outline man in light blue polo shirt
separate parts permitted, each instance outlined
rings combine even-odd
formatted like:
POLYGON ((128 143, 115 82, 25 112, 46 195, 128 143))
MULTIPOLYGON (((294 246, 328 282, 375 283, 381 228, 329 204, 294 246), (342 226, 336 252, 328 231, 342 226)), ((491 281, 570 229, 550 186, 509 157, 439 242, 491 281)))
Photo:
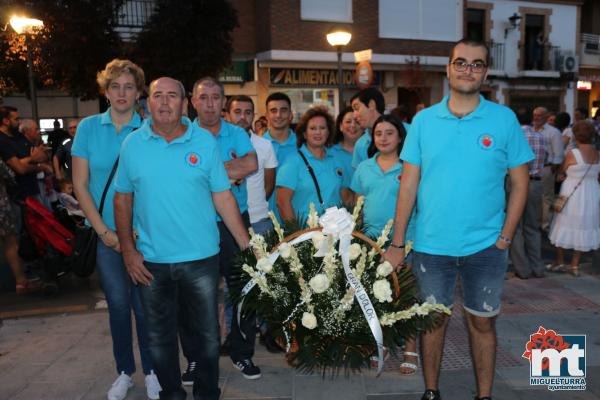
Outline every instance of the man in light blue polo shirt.
MULTIPOLYGON (((286 159, 292 155, 296 154, 298 148, 296 135, 290 127, 293 117, 290 98, 285 93, 279 92, 274 92, 267 97, 266 101, 268 129, 263 136, 263 138, 269 140, 272 144, 279 166, 282 166, 286 159)), ((269 200, 269 210, 273 212, 281 223, 281 219, 276 202, 276 196, 277 188, 275 188, 269 200)))
POLYGON ((363 135, 358 139, 355 145, 352 162, 352 166, 355 170, 361 162, 368 158, 368 149, 372 139, 370 131, 374 123, 385 111, 385 103, 384 98, 380 91, 372 87, 361 90, 351 98, 351 105, 354 112, 354 116, 361 127, 364 131, 363 135))
MULTIPOLYGON (((413 268, 419 287, 422 300, 452 306, 457 275, 461 277, 464 305, 477 381, 478 399, 490 399, 495 367, 496 337, 494 321, 500 310, 502 288, 507 265, 508 248, 525 205, 529 180, 527 163, 533 159, 533 155, 512 110, 484 99, 479 92, 487 73, 489 50, 483 42, 463 39, 454 46, 447 67, 450 95, 437 104, 420 112, 414 119, 401 155, 404 162, 404 171, 397 204, 395 232, 386 256, 392 265, 399 266, 403 261, 405 232, 416 198, 416 212, 413 268), (505 200, 504 179, 508 172, 512 188, 507 205, 505 200)), ((424 379, 426 388, 422 400, 441 399, 438 388, 439 374, 448 316, 444 314, 441 325, 421 335, 424 379)))
POLYGON ((163 77, 151 82, 148 103, 152 119, 128 137, 121 149, 119 166, 115 181, 115 219, 125 265, 132 280, 140 286, 140 292, 148 326, 150 348, 159 381, 162 387, 161 398, 183 399, 187 395, 181 386, 177 340, 177 316, 183 317, 198 343, 198 354, 194 354, 198 369, 194 381, 194 398, 218 399, 220 394, 218 387, 219 363, 219 338, 217 313, 219 233, 216 221, 217 211, 241 248, 247 247, 249 238, 244 226, 214 139, 209 133, 182 117, 182 111, 187 105, 183 85, 174 79, 163 77), (140 235, 134 242, 132 226, 140 235))
MULTIPOLYGON (((222 84, 212 77, 203 77, 194 84, 192 99, 192 103, 198 115, 195 124, 209 131, 216 139, 222 160, 232 185, 232 191, 236 198, 240 212, 246 228, 251 227, 248 211, 247 198, 246 177, 255 172, 258 166, 256 153, 247 134, 244 129, 225 121, 221 117, 221 112, 225 105, 226 100, 222 84)), ((232 318, 230 334, 228 336, 229 354, 233 363, 247 379, 257 379, 261 377, 260 369, 254 365, 252 359, 254 352, 256 332, 255 316, 251 313, 246 315, 240 322, 243 337, 238 326, 237 318, 232 318)), ((239 250, 234 237, 223 222, 219 220, 218 225, 221 239, 219 257, 220 271, 229 286, 233 261, 239 250)), ((184 354, 188 355, 188 350, 194 343, 186 334, 187 329, 181 329, 181 337, 184 354)), ((188 357, 188 376, 194 361, 188 357)), ((237 308, 233 307, 233 316, 237 316, 237 308)), ((189 381, 185 373, 183 379, 184 383, 189 381)))

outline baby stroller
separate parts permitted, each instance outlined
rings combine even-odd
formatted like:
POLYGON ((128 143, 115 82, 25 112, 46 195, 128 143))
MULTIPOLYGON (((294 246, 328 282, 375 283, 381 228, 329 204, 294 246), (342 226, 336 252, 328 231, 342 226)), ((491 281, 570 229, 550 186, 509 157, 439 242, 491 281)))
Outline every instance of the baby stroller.
POLYGON ((42 278, 44 282, 44 293, 48 295, 54 295, 58 293, 58 287, 57 282, 58 278, 66 274, 70 271, 69 262, 69 257, 72 253, 74 240, 74 234, 58 222, 53 213, 46 208, 42 203, 32 197, 28 197, 25 201, 25 208, 24 217, 25 229, 34 246, 37 258, 40 263, 43 275, 42 278))

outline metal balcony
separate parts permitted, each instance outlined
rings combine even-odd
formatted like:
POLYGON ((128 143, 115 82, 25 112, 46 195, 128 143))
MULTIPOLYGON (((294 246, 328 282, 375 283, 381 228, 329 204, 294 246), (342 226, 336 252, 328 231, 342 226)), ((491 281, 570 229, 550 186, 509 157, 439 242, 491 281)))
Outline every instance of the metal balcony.
POLYGON ((600 35, 590 34, 586 33, 582 33, 581 38, 582 48, 584 52, 594 54, 600 54, 600 35))
POLYGON ((504 43, 498 43, 492 42, 488 44, 490 52, 490 62, 489 69, 492 70, 500 71, 504 70, 505 64, 505 48, 504 43))

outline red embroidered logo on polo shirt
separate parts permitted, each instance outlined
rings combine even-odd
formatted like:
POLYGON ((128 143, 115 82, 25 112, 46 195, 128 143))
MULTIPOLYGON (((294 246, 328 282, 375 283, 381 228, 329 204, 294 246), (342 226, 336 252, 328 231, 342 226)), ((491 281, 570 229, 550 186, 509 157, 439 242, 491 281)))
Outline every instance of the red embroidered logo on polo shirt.
POLYGON ((185 159, 186 162, 189 166, 196 167, 200 164, 200 157, 197 153, 193 152, 190 152, 186 154, 185 159))
POLYGON ((397 180, 400 182, 402 178, 402 174, 400 174, 397 176, 397 180))
POLYGON ((229 154, 232 159, 236 159, 238 158, 236 152, 234 150, 230 150, 229 153, 229 154))
POLYGON ((495 139, 493 135, 489 134, 485 133, 487 134, 482 134, 478 139, 478 143, 481 148, 485 150, 489 150, 495 147, 495 139))

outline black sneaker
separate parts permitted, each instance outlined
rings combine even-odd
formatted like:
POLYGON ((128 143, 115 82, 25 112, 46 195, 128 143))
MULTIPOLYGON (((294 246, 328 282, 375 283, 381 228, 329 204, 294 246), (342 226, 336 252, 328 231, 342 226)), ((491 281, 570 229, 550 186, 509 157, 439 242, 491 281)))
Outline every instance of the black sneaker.
POLYGON ((422 400, 441 400, 441 396, 439 390, 435 390, 427 389, 424 393, 421 399, 422 400))
POLYGON ((253 364, 252 359, 245 359, 233 363, 234 366, 241 371, 243 376, 247 379, 259 379, 261 376, 261 372, 259 368, 253 364))
POLYGON ((273 337, 268 332, 260 335, 260 343, 265 346, 268 351, 272 353, 281 353, 285 351, 277 344, 277 343, 273 337))
POLYGON ((196 367, 196 361, 192 361, 188 363, 188 365, 186 371, 182 374, 181 378, 183 386, 192 386, 194 382, 194 379, 196 367))

